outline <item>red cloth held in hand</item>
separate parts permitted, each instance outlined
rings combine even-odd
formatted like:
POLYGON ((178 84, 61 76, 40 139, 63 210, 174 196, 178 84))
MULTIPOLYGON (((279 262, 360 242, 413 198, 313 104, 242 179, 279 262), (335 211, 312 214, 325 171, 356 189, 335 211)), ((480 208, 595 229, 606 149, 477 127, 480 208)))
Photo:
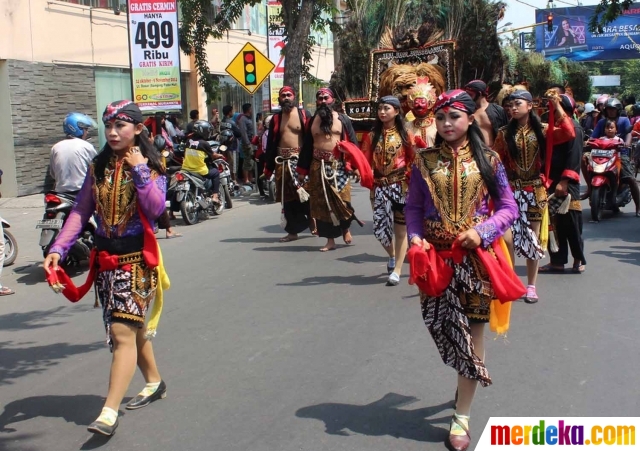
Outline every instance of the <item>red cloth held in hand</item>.
POLYGON ((336 148, 345 153, 350 157, 355 167, 359 170, 361 178, 360 182, 361 186, 369 189, 373 189, 373 172, 371 167, 364 154, 358 146, 348 141, 341 141, 337 144, 336 148))
POLYGON ((409 284, 416 284, 421 291, 431 297, 437 297, 442 295, 444 291, 448 286, 454 273, 452 269, 432 246, 426 251, 419 246, 412 246, 407 253, 407 259, 410 265, 410 271, 409 284))

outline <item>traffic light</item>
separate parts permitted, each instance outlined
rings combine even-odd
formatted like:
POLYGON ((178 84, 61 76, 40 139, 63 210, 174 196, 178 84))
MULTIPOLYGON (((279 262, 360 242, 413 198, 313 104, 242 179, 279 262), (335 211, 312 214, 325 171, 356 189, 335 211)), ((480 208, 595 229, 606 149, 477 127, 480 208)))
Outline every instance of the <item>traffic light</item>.
POLYGON ((547 30, 550 32, 554 31, 553 30, 553 14, 549 13, 547 16, 547 30))
POLYGON ((243 51, 244 72, 245 86, 253 86, 257 85, 257 81, 255 61, 255 51, 243 51))

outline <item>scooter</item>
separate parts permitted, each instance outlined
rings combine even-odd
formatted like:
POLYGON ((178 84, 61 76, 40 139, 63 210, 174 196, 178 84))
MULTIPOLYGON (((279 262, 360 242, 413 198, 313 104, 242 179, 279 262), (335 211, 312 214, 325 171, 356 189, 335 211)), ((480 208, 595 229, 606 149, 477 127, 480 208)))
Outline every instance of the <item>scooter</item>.
MULTIPOLYGON (((36 225, 36 229, 42 229, 39 244, 43 251, 43 256, 47 256, 50 248, 53 244, 75 204, 75 195, 67 193, 58 193, 54 191, 50 191, 45 194, 44 202, 45 204, 45 212, 42 220, 37 221, 36 225)), ((95 245, 95 232, 97 228, 97 224, 92 216, 85 226, 82 232, 67 254, 64 264, 72 266, 80 263, 80 262, 89 258, 91 251, 95 245)))
POLYGON ((4 252, 4 256, 3 267, 9 266, 13 264, 17 258, 18 252, 18 247, 17 242, 14 236, 7 229, 11 227, 9 223, 4 218, 0 218, 2 224, 5 243, 4 252))
POLYGON ((621 164, 620 153, 629 151, 622 144, 603 139, 590 139, 587 143, 590 154, 586 170, 591 174, 591 190, 590 203, 592 220, 597 223, 602 219, 602 210, 610 210, 616 213, 624 206, 631 202, 632 198, 629 185, 620 183, 621 164))

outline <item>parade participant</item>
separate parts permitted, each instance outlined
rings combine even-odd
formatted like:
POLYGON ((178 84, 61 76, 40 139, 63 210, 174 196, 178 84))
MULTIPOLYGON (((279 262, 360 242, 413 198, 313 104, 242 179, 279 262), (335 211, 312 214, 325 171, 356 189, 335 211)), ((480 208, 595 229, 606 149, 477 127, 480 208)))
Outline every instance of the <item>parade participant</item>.
POLYGON ((103 316, 108 342, 113 352, 108 394, 101 415, 87 428, 95 434, 112 435, 118 426, 118 409, 135 372, 136 361, 148 385, 126 405, 127 409, 139 409, 166 395, 166 386, 157 369, 152 345, 148 338, 154 335, 162 303, 161 291, 169 287, 153 231, 153 223, 165 209, 166 179, 162 172, 162 166, 142 124, 143 118, 139 107, 129 100, 115 101, 107 106, 103 115, 107 144, 93 162, 80 192, 75 206, 44 262, 47 279, 54 289, 63 292, 70 300, 77 301, 94 285, 103 308, 103 316), (98 227, 96 231, 96 246, 98 253, 92 262, 88 281, 78 290, 67 276, 63 286, 57 280, 65 274, 57 265, 63 259, 94 212, 98 227), (145 315, 154 295, 156 296, 149 324, 145 327, 145 315))
POLYGON ((335 99, 332 89, 322 88, 316 92, 317 110, 310 123, 310 132, 306 134, 296 170, 299 178, 299 183, 303 184, 305 176, 309 176, 308 190, 310 197, 310 216, 316 220, 318 235, 327 238, 327 244, 319 250, 324 252, 336 249, 335 238, 342 236, 346 244, 351 244, 352 237, 349 229, 352 221, 357 220, 351 202, 351 187, 349 179, 351 172, 351 165, 348 157, 340 150, 339 141, 347 141, 357 143, 355 132, 349 118, 345 115, 334 111, 335 99))
MULTIPOLYGON (((525 291, 509 265, 499 239, 517 217, 518 211, 503 167, 497 155, 484 144, 482 132, 474 120, 475 102, 464 90, 453 90, 440 95, 434 109, 438 134, 436 147, 419 151, 412 166, 405 210, 407 230, 412 248, 410 252, 411 276, 419 286, 423 318, 445 364, 454 368, 458 373, 458 385, 456 410, 451 422, 447 445, 449 449, 465 451, 470 445, 469 420, 471 407, 478 381, 484 386, 492 384, 485 364, 484 339, 484 324, 494 319, 498 309, 509 308, 509 303, 491 302, 498 296, 497 281, 484 258, 489 254, 497 257, 507 264, 501 272, 520 288, 509 294, 512 301, 525 291), (440 273, 429 271, 437 280, 428 279, 421 287, 420 279, 425 275, 417 273, 413 256, 420 252, 434 252, 440 273), (461 258, 453 257, 457 252, 461 258)), ((508 328, 508 313, 503 327, 508 328)), ((507 329, 495 330, 505 334, 507 329)))
POLYGON ((524 90, 516 90, 510 97, 513 103, 511 109, 512 119, 508 125, 500 129, 494 147, 504 163, 521 215, 512 228, 512 234, 508 232, 506 237, 511 246, 512 260, 515 252, 527 259, 527 293, 524 299, 528 304, 538 302, 538 296, 535 288, 539 261, 544 255, 545 237, 548 233, 548 227, 543 229, 543 234, 541 238, 541 224, 548 219, 546 185, 549 178, 552 146, 566 142, 576 136, 571 118, 567 116, 559 105, 560 97, 553 91, 548 92, 549 105, 555 119, 551 125, 543 124, 533 110, 533 100, 531 94, 524 90))
POLYGON ((377 118, 372 132, 364 136, 362 150, 373 169, 374 189, 370 192, 373 211, 374 234, 389 256, 387 267, 388 276, 387 286, 395 286, 399 284, 401 271, 407 249, 407 239, 404 209, 407 187, 406 172, 413 162, 414 152, 413 135, 405 129, 401 113, 401 104, 396 96, 385 96, 379 100, 377 118))
POLYGON ((433 107, 437 98, 437 94, 436 90, 429 81, 429 77, 418 77, 416 85, 412 87, 408 95, 408 103, 415 118, 414 120, 406 124, 406 128, 415 136, 420 136, 422 140, 426 143, 426 147, 433 147, 437 133, 433 112, 433 107))
MULTIPOLYGON (((272 117, 269 125, 266 149, 266 168, 265 175, 268 179, 275 170, 276 201, 282 203, 282 213, 284 217, 286 236, 280 239, 280 243, 298 240, 298 234, 309 228, 311 221, 308 199, 303 202, 299 195, 301 186, 298 182, 296 170, 300 152, 311 115, 307 110, 297 108, 295 91, 290 86, 285 86, 279 90, 279 103, 281 110, 272 117)), ((311 233, 315 233, 315 227, 311 226, 311 233)))
MULTIPOLYGON (((615 98, 610 98, 606 100, 604 107, 604 117, 599 120, 591 136, 594 139, 606 136, 605 126, 608 120, 615 120, 616 128, 616 134, 623 142, 626 147, 631 146, 632 136, 632 128, 628 117, 621 116, 622 108, 621 102, 615 98)), ((640 189, 635 178, 635 170, 628 153, 620 152, 620 158, 621 164, 620 181, 629 185, 636 209, 636 217, 640 217, 640 189)), ((587 171, 587 164, 590 153, 586 152, 583 156, 581 167, 587 183, 587 192, 580 198, 582 200, 589 198, 591 193, 591 172, 587 171)))
MULTIPOLYGON (((586 265, 582 235, 582 208, 579 200, 580 194, 580 162, 583 148, 584 134, 582 129, 577 121, 573 120, 575 138, 570 140, 565 143, 554 146, 551 163, 550 176, 551 183, 548 189, 548 194, 557 198, 558 202, 562 199, 569 203, 567 212, 562 214, 558 213, 552 217, 553 226, 558 243, 557 253, 549 249, 550 263, 539 268, 539 272, 545 272, 564 273, 564 265, 568 263, 568 251, 570 247, 574 259, 572 272, 577 273, 584 272, 586 265)), ((574 100, 569 96, 562 94, 560 104, 565 113, 571 117, 574 110, 574 100)))
POLYGON ((465 85, 464 89, 472 98, 476 103, 476 110, 474 117, 483 134, 486 144, 492 148, 499 129, 508 124, 508 118, 503 107, 487 100, 488 92, 488 88, 485 82, 481 80, 473 80, 465 85))

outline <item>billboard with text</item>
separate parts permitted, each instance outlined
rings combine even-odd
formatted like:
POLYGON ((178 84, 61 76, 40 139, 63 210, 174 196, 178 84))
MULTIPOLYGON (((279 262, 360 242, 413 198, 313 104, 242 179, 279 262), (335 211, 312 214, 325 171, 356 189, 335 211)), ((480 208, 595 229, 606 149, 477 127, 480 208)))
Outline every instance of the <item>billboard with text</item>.
POLYGON ((536 51, 543 54, 546 58, 555 60, 561 57, 577 61, 592 61, 630 59, 640 58, 640 3, 635 3, 613 22, 604 28, 602 33, 591 33, 588 28, 589 21, 594 12, 594 6, 567 7, 536 10, 536 23, 546 23, 535 28, 536 42, 536 51), (551 31, 546 24, 549 13, 553 16, 551 31))

